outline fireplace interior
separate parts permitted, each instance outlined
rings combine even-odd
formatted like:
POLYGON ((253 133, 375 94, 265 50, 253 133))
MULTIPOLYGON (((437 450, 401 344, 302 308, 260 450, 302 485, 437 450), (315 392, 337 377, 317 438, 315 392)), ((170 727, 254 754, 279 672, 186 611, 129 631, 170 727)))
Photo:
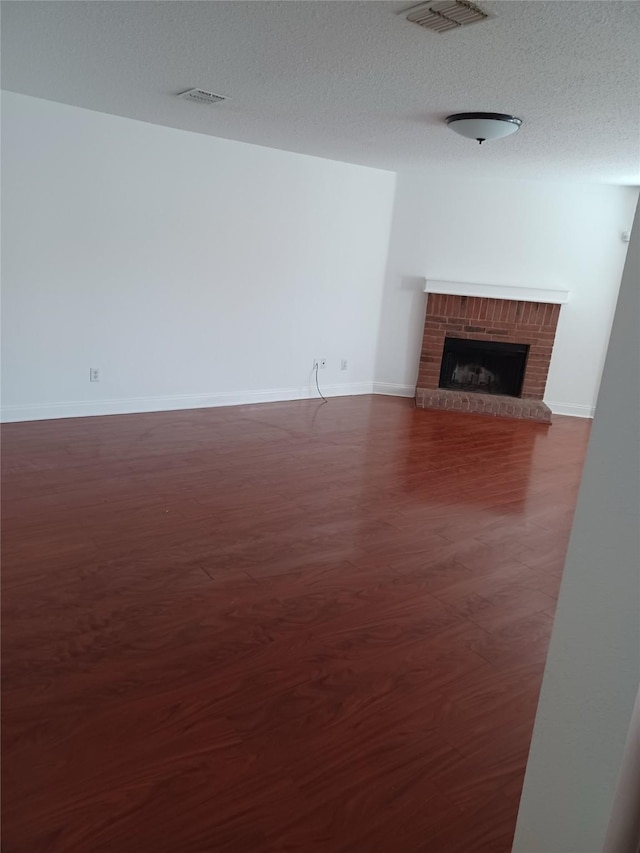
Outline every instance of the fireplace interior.
POLYGON ((529 350, 529 345, 475 340, 460 339, 445 337, 439 382, 440 388, 479 393, 517 397, 521 396, 526 364, 529 350))

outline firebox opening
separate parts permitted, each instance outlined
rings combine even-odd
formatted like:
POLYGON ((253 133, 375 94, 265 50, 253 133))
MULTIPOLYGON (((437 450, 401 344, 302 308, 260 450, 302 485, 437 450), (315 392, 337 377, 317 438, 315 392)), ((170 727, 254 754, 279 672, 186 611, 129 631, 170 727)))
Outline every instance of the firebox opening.
POLYGON ((519 397, 521 396, 526 364, 529 351, 529 345, 452 338, 446 337, 444 345, 439 382, 439 387, 462 391, 519 397))

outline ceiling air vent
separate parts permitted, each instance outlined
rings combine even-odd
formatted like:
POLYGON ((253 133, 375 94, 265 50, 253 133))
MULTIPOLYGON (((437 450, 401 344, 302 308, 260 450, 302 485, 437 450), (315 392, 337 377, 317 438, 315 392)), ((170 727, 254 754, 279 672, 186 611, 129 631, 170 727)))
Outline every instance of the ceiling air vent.
POLYGON ((442 0, 442 2, 428 3, 423 3, 410 10, 406 16, 407 20, 424 28, 439 32, 444 32, 486 19, 488 15, 474 4, 465 0, 442 0))
POLYGON ((216 94, 197 88, 193 88, 179 94, 178 97, 188 100, 200 103, 214 104, 228 99, 224 96, 216 94))

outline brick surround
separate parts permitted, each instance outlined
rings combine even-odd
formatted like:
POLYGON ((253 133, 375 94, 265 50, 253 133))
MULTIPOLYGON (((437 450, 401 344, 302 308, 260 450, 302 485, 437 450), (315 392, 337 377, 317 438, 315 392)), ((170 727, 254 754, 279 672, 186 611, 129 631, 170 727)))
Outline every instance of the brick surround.
MULTIPOLYGON (((557 304, 438 294, 429 294, 428 299, 416 394, 417 406, 443 408, 444 401, 461 392, 451 391, 445 395, 429 393, 438 390, 440 370, 445 337, 525 344, 530 346, 522 392, 522 401, 542 401, 544 394, 559 314, 561 305, 557 304)), ((535 406, 514 404, 515 398, 478 394, 466 394, 473 404, 468 408, 464 405, 463 410, 549 421, 551 413, 542 402, 535 406)))

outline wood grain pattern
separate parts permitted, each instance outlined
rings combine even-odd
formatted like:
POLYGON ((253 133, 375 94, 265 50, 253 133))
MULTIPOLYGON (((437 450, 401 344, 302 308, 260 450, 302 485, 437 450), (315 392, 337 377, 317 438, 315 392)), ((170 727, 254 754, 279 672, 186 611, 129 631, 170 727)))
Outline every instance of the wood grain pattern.
POLYGON ((303 851, 378 853, 508 853, 566 546, 589 429, 586 421, 557 417, 552 426, 414 409, 410 400, 362 397, 231 408, 15 424, 3 428, 3 743, 3 852, 11 853, 177 853, 303 851))

